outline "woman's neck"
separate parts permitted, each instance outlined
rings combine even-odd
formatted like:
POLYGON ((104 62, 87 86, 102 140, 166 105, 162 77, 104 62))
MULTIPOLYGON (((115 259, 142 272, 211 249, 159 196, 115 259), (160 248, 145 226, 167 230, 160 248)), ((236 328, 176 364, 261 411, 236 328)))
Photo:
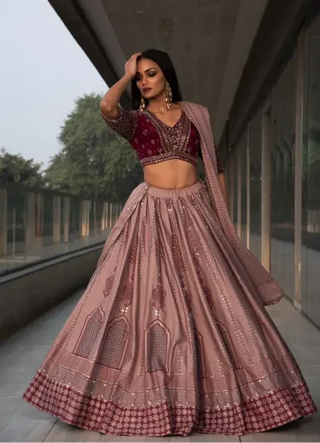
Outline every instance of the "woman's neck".
POLYGON ((162 93, 160 96, 156 97, 153 98, 149 100, 148 108, 151 112, 158 113, 163 113, 167 111, 165 99, 165 97, 162 93))
POLYGON ((168 111, 166 104, 165 97, 166 96, 162 95, 161 96, 150 99, 149 102, 147 109, 151 112, 154 113, 164 114, 170 110, 170 109, 174 109, 178 106, 176 103, 172 103, 172 104, 169 110, 168 111))

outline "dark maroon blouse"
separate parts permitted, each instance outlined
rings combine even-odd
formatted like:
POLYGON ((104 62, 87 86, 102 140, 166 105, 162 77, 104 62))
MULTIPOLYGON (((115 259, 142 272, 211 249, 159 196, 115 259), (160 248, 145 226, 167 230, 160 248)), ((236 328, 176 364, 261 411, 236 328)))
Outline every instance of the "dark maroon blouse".
MULTIPOLYGON (((171 159, 180 159, 188 162, 196 166, 197 164, 200 151, 200 138, 197 130, 183 110, 179 120, 172 128, 163 122, 154 114, 147 110, 141 111, 129 111, 119 108, 119 113, 116 119, 112 119, 103 114, 102 115, 109 127, 123 137, 127 139, 137 154, 142 166, 156 163, 171 159)), ((218 173, 220 174, 224 172, 223 166, 217 150, 216 150, 218 173)))

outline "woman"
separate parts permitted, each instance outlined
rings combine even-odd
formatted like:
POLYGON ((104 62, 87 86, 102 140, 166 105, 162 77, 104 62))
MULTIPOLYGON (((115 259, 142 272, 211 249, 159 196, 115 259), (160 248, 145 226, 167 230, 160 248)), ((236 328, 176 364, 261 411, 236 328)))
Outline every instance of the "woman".
POLYGON ((187 435, 194 431, 205 433, 242 434, 270 429, 304 416, 312 415, 316 409, 297 364, 263 306, 278 302, 282 296, 282 290, 239 240, 228 216, 223 168, 214 146, 207 109, 200 106, 182 101, 175 72, 167 53, 150 50, 143 53, 134 54, 126 64, 124 77, 107 92, 101 102, 102 115, 109 127, 127 139, 137 154, 143 167, 145 181, 133 191, 107 240, 96 270, 87 288, 24 395, 30 403, 70 424, 108 434, 160 436, 170 434, 187 435), (132 89, 133 111, 126 111, 117 106, 130 81, 132 89), (196 165, 200 154, 203 160, 207 177, 204 183, 197 180, 196 165))

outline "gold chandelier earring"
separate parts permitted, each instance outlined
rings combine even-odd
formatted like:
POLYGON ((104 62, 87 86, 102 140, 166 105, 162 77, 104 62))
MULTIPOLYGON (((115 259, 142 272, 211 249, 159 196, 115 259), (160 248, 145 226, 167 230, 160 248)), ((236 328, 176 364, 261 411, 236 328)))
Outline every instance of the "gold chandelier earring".
POLYGON ((165 96, 166 106, 167 110, 169 110, 172 104, 172 90, 168 82, 166 82, 165 96))
POLYGON ((141 95, 140 105, 139 110, 142 111, 144 110, 146 105, 145 106, 145 101, 143 97, 141 95))

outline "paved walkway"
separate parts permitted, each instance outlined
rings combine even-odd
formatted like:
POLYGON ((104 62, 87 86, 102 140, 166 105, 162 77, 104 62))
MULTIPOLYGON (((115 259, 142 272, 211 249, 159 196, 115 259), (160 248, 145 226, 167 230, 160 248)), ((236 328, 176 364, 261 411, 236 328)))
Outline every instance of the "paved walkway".
MULTIPOLYGON (((50 311, 0 346, 0 441, 32 441, 39 442, 72 441, 76 442, 85 441, 156 441, 179 441, 183 442, 196 441, 207 441, 260 442, 264 441, 283 442, 320 442, 320 413, 300 424, 291 424, 273 431, 241 437, 194 434, 188 437, 160 437, 150 438, 111 436, 82 430, 65 424, 48 415, 37 410, 22 400, 21 395, 45 356, 55 337, 63 325, 81 293, 80 291, 71 298, 50 311)), ((299 363, 318 407, 320 410, 320 332, 286 300, 282 300, 279 304, 268 308, 273 318, 299 363)))

